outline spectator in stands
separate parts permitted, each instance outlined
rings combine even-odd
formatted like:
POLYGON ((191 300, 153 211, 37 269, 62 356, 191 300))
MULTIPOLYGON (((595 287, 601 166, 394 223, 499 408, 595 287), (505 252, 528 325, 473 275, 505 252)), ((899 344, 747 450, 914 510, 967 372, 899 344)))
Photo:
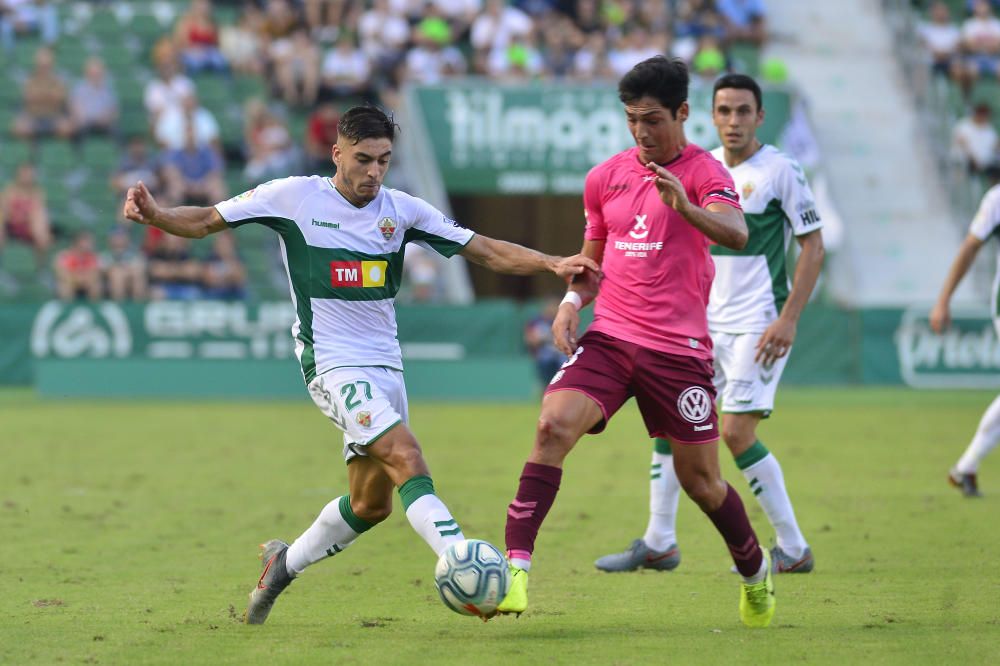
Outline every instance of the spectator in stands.
POLYGON ((930 21, 921 23, 918 27, 917 33, 930 61, 931 68, 934 74, 949 77, 953 77, 959 80, 963 79, 958 56, 962 42, 962 33, 958 26, 953 23, 948 5, 942 1, 937 1, 931 6, 929 14, 930 21))
POLYGON ((259 56, 263 52, 265 21, 263 12, 253 3, 245 3, 238 23, 225 25, 220 28, 220 52, 232 70, 238 73, 252 75, 262 75, 266 61, 259 56))
POLYGON ((93 56, 87 59, 84 69, 84 78, 75 85, 70 100, 70 109, 75 131, 79 134, 93 134, 108 135, 114 132, 119 113, 118 98, 111 82, 107 75, 103 61, 97 57, 93 56))
POLYGON ((204 298, 230 301, 237 300, 244 300, 247 296, 247 277, 246 270, 237 253, 234 236, 230 231, 214 236, 211 255, 203 265, 202 282, 202 294, 204 298))
POLYGON ((535 317, 528 321, 525 326, 523 335, 524 343, 534 359, 538 379, 543 387, 548 385, 552 378, 567 358, 554 346, 551 328, 560 303, 558 297, 551 297, 546 300, 540 313, 535 317))
POLYGON ((641 0, 636 11, 636 18, 637 22, 653 34, 664 35, 670 35, 672 32, 670 4, 661 0, 641 0))
POLYGON ((352 31, 352 27, 356 26, 361 3, 350 2, 349 0, 302 0, 303 11, 306 24, 314 41, 323 44, 331 44, 337 41, 346 33, 352 31))
POLYGON ((722 19, 716 10, 712 0, 682 0, 678 4, 675 22, 675 38, 673 54, 688 61, 692 59, 697 51, 699 42, 704 36, 711 36, 721 41, 725 39, 725 30, 722 19))
POLYGON ((53 1, 45 0, 0 0, 0 45, 5 53, 9 53, 13 51, 16 35, 32 32, 38 32, 44 44, 51 45, 55 43, 59 34, 59 26, 58 13, 53 1))
POLYGON ((340 37, 332 49, 327 52, 323 60, 321 72, 322 81, 321 88, 321 97, 325 100, 352 97, 360 97, 370 100, 374 100, 374 92, 370 89, 371 67, 367 55, 357 45, 352 36, 344 34, 340 37))
POLYGON ((211 205, 225 199, 224 166, 218 153, 211 145, 199 141, 193 128, 189 125, 186 131, 185 142, 182 148, 169 150, 164 154, 163 163, 164 180, 171 199, 185 204, 198 205, 211 205))
POLYGON ((244 171, 244 178, 251 182, 261 182, 285 175, 292 171, 297 171, 298 154, 293 145, 291 136, 284 122, 259 99, 254 99, 247 102, 244 114, 245 119, 244 138, 247 159, 244 171))
POLYGON ((29 163, 20 164, 16 172, 15 179, 0 192, 0 254, 7 238, 28 244, 34 249, 37 272, 42 273, 46 268, 48 252, 52 244, 52 230, 44 190, 38 185, 34 166, 29 163))
POLYGON ((90 232, 80 231, 75 237, 72 245, 57 255, 53 266, 56 279, 56 289, 58 297, 65 302, 84 297, 91 301, 101 300, 101 274, 98 255, 95 251, 93 237, 90 232))
POLYGON ((998 146, 1000 142, 997 132, 992 123, 992 110, 989 104, 980 103, 975 106, 971 115, 959 121, 953 131, 953 155, 957 161, 968 166, 969 170, 973 172, 980 172, 996 164, 998 146))
POLYGON ((377 73, 392 80, 392 74, 402 61, 410 36, 410 26, 403 15, 390 6, 389 0, 375 0, 371 9, 361 15, 358 22, 358 34, 361 47, 377 73))
POLYGON ((288 0, 266 0, 263 28, 265 34, 271 42, 290 38, 293 32, 299 24, 298 17, 292 3, 288 0))
POLYGON ((200 105, 197 95, 193 92, 181 100, 181 105, 168 107, 160 116, 154 127, 154 135, 158 143, 165 149, 176 150, 184 147, 187 137, 188 128, 192 129, 197 146, 216 146, 219 141, 219 125, 212 112, 200 105))
POLYGON ((506 49, 514 39, 527 36, 534 30, 534 24, 531 18, 521 10, 506 4, 504 0, 487 0, 484 9, 473 21, 470 33, 470 41, 475 53, 476 69, 481 72, 486 72, 485 59, 494 51, 506 49))
POLYGON ((195 86, 189 78, 180 73, 180 68, 175 51, 171 48, 166 48, 158 55, 155 61, 157 76, 148 83, 144 91, 144 104, 149 115, 150 126, 155 128, 160 116, 168 110, 179 108, 183 105, 183 101, 196 93, 195 86))
POLYGON ((573 77, 581 80, 602 79, 612 79, 614 75, 609 59, 609 53, 606 36, 601 32, 593 32, 587 36, 584 45, 575 52, 572 71, 573 77))
POLYGON ((204 270, 202 263, 191 256, 189 239, 165 233, 148 258, 148 277, 150 298, 154 300, 197 300, 202 295, 200 286, 204 270))
POLYGON ((228 65, 219 48, 219 31, 212 14, 212 7, 209 0, 191 0, 189 10, 180 17, 175 27, 174 35, 175 43, 180 53, 180 59, 187 73, 192 74, 204 71, 228 72, 228 65))
POLYGON ((611 69, 615 78, 620 78, 638 63, 656 55, 663 55, 662 51, 656 44, 648 31, 640 27, 636 27, 621 36, 614 48, 610 50, 608 56, 611 69))
POLYGON ((691 68, 696 76, 692 80, 692 85, 702 84, 709 87, 726 68, 726 59, 716 39, 711 36, 704 36, 699 43, 699 47, 691 62, 691 68))
MULTIPOLYGON (((149 154, 148 144, 142 135, 134 135, 129 138, 126 144, 125 151, 117 168, 110 178, 110 187, 120 198, 124 198, 128 188, 141 180, 158 199, 168 196, 164 190, 161 173, 161 166, 158 160, 149 154)), ((175 201, 168 205, 176 205, 175 201)))
POLYGON ((548 75, 561 78, 572 75, 574 54, 578 43, 582 42, 582 35, 574 26, 570 18, 555 12, 551 17, 546 18, 546 29, 542 31, 543 46, 544 68, 548 75))
POLYGON ((336 107, 331 103, 323 103, 308 118, 304 143, 307 173, 329 173, 336 169, 332 161, 332 147, 336 142, 338 135, 339 114, 336 107))
POLYGON ((446 21, 438 17, 429 17, 424 19, 417 25, 414 38, 415 46, 407 53, 404 76, 407 80, 425 84, 436 84, 447 78, 465 73, 467 65, 461 52, 451 44, 452 34, 451 28, 446 21))
POLYGON ((533 34, 515 36, 506 46, 494 48, 489 55, 487 66, 487 73, 494 79, 514 80, 532 78, 539 76, 545 71, 545 61, 541 52, 536 46, 533 34))
POLYGON ((965 53, 965 74, 969 82, 981 76, 1000 77, 1000 21, 994 16, 989 0, 977 0, 973 7, 973 15, 964 22, 962 28, 962 40, 965 53))
POLYGON ((147 298, 146 262, 142 254, 132 248, 128 232, 123 228, 119 227, 108 236, 108 250, 100 255, 100 268, 106 287, 107 297, 115 301, 141 301, 147 298))
POLYGON ((55 70, 54 54, 50 48, 42 47, 36 50, 34 68, 23 85, 23 101, 22 112, 14 119, 13 132, 18 138, 33 138, 53 135, 62 138, 70 138, 73 134, 73 124, 68 109, 68 92, 65 83, 55 70))
POLYGON ((722 18, 725 31, 725 38, 728 43, 736 42, 753 44, 758 47, 762 46, 766 38, 766 10, 763 0, 715 0, 715 6, 722 18))
POLYGON ((277 39, 272 42, 270 53, 275 85, 283 101, 291 106, 312 106, 317 98, 320 86, 320 51, 311 38, 306 27, 297 27, 288 38, 277 39))

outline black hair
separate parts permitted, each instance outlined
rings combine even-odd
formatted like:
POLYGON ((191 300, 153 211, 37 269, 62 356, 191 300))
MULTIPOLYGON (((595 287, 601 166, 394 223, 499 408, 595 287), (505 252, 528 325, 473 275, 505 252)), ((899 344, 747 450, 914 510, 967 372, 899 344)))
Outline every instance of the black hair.
POLYGON ((714 109, 715 97, 719 90, 726 89, 738 89, 751 91, 755 99, 758 111, 763 109, 761 88, 753 78, 744 74, 733 73, 724 75, 714 83, 712 100, 714 109))
POLYGON ((669 58, 661 55, 650 58, 639 63, 623 76, 619 83, 619 99, 625 104, 631 104, 646 96, 653 97, 669 110, 675 119, 682 102, 687 101, 689 80, 688 69, 684 61, 678 58, 669 58))
POLYGON ((374 139, 387 138, 392 142, 399 127, 394 121, 393 117, 375 106, 370 105, 352 107, 341 116, 338 123, 338 134, 348 139, 354 144, 366 139, 374 139))

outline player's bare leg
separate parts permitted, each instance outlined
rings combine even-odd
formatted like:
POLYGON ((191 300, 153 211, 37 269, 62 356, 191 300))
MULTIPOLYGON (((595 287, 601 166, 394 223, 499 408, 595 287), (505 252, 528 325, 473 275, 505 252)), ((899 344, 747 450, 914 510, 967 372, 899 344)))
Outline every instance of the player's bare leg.
POLYGON ((385 473, 397 488, 405 510, 407 518, 413 528, 439 556, 449 544, 466 539, 446 505, 436 496, 430 473, 417 440, 406 425, 400 423, 368 447, 368 454, 380 462, 385 473))
POLYGON ((756 430, 762 416, 759 412, 749 413, 723 413, 722 418, 722 432, 723 438, 739 468, 775 530, 777 545, 771 552, 772 566, 776 573, 808 573, 814 569, 814 557, 798 525, 785 484, 782 469, 776 458, 757 438, 756 430))
POLYGON ((535 539, 543 521, 554 502, 561 480, 563 461, 581 437, 603 419, 603 414, 598 404, 582 392, 565 390, 549 393, 544 397, 533 448, 523 469, 516 497, 508 507, 506 529, 507 555, 511 562, 512 581, 510 591, 498 610, 502 613, 522 613, 527 607, 527 573, 530 568, 535 539))

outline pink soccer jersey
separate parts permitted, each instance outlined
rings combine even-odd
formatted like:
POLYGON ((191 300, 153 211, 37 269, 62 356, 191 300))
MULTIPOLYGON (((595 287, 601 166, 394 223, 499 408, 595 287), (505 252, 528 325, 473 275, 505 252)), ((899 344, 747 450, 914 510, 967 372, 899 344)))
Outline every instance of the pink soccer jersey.
MULTIPOLYGON (((655 350, 672 354, 712 359, 712 345, 707 326, 706 308, 714 273, 714 265, 709 253, 709 239, 661 200, 652 174, 638 159, 638 147, 618 154, 593 168, 586 177, 584 203, 587 220, 585 239, 606 241, 602 265, 604 276, 595 306, 595 319, 590 329, 655 350)), ((689 201, 701 207, 718 202, 740 208, 731 177, 722 165, 706 151, 694 145, 688 145, 679 156, 664 166, 684 183, 689 201)))

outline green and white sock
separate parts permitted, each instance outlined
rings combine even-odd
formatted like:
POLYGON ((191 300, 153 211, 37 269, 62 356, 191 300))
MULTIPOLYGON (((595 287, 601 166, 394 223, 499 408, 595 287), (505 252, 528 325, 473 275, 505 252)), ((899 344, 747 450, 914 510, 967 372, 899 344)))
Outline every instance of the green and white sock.
POLYGON ((286 555, 286 567, 290 575, 294 576, 300 573, 309 565, 336 554, 348 547, 358 536, 372 528, 372 524, 356 516, 351 508, 348 495, 343 495, 327 504, 312 525, 291 544, 286 555))
POLYGON ((658 437, 655 442, 651 465, 650 488, 650 512, 648 525, 643 540, 649 548, 655 551, 664 551, 670 546, 676 544, 676 517, 681 488, 674 469, 671 449, 668 441, 658 437))
POLYGON ((775 530, 777 543, 781 550, 793 558, 801 557, 808 545, 798 526, 792 505, 785 486, 782 470, 777 460, 759 440, 734 460, 749 483, 751 490, 757 499, 775 530))
POLYGON ((404 506, 407 518, 415 531, 424 539, 437 555, 441 554, 449 544, 465 539, 462 531, 446 506, 434 493, 433 482, 429 476, 416 476, 406 481, 399 489, 399 494, 404 506))

